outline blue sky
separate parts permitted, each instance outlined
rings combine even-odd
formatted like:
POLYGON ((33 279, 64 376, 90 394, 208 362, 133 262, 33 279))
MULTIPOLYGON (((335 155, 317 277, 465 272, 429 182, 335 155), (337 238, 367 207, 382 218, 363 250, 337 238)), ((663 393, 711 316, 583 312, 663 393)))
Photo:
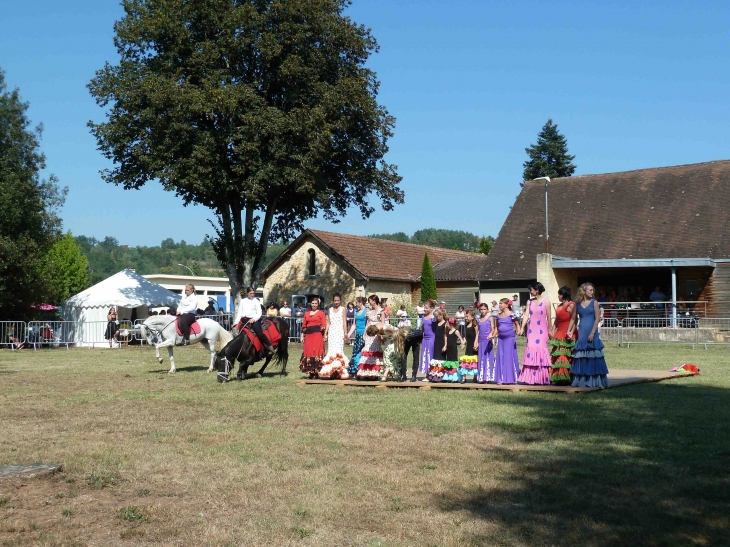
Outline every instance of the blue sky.
MULTIPOLYGON (((323 220, 310 221, 309 227, 361 235, 428 228, 449 228, 496 236, 519 189, 525 152, 547 119, 552 118, 566 137, 579 174, 601 173, 729 158, 730 32, 730 2, 724 1, 538 1, 355 0, 348 13, 354 20, 371 28, 382 49, 369 62, 381 80, 380 100, 398 120, 387 160, 399 166, 406 202, 389 213, 378 211, 366 222, 354 212, 335 225, 323 220)), ((85 124, 89 120, 101 121, 102 113, 84 87, 106 61, 114 62, 113 24, 123 13, 117 2, 100 0, 27 0, 22 2, 0 1, 0 64, 10 88, 18 87, 24 100, 30 102, 29 117, 45 126, 42 148, 47 157, 47 173, 55 173, 70 192, 62 213, 65 230, 99 238, 114 234, 123 244, 156 245, 167 237, 197 243, 211 230, 206 220, 212 216, 204 207, 183 207, 180 200, 153 182, 140 191, 126 191, 102 181, 98 173, 107 166, 85 124)))

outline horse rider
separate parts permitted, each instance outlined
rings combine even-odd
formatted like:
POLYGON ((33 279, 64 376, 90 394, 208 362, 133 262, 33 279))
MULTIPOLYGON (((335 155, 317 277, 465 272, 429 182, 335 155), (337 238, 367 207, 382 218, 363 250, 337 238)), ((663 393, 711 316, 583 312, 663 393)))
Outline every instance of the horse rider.
POLYGON ((180 303, 177 308, 176 314, 178 317, 178 324, 184 340, 182 345, 189 345, 190 331, 192 325, 195 321, 195 314, 198 304, 195 292, 195 287, 191 284, 187 284, 184 290, 184 294, 181 299, 180 303))
POLYGON ((262 310, 259 301, 254 298, 255 292, 251 286, 246 289, 246 297, 240 301, 239 308, 234 323, 236 325, 241 325, 240 330, 247 326, 249 326, 257 336, 261 342, 267 354, 274 355, 274 350, 268 338, 264 335, 261 324, 262 314, 262 310))

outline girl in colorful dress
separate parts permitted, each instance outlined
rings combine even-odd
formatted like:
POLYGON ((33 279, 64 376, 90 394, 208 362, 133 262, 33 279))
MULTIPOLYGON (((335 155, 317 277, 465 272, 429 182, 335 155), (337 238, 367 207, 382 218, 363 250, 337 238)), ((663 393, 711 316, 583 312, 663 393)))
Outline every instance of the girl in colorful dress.
POLYGON ((346 310, 341 304, 341 296, 338 292, 333 295, 333 305, 329 308, 327 316, 327 328, 325 332, 328 342, 328 349, 327 356, 343 356, 345 338, 349 339, 349 334, 345 334, 346 316, 346 310))
POLYGON ((367 319, 365 305, 366 301, 364 297, 360 296, 356 298, 355 306, 356 310, 354 316, 354 320, 352 323, 348 335, 350 339, 354 337, 353 350, 349 365, 349 376, 356 376, 362 350, 364 345, 363 334, 364 336, 367 323, 367 319))
POLYGON ((466 310, 465 317, 465 356, 469 359, 463 360, 459 368, 459 373, 462 384, 466 381, 465 376, 473 376, 476 382, 477 368, 477 358, 476 341, 478 330, 478 324, 475 317, 475 310, 471 308, 466 310))
POLYGON ((325 354, 324 347, 326 324, 327 323, 325 315, 319 308, 319 301, 315 296, 310 303, 310 309, 304 314, 300 339, 303 345, 303 353, 300 362, 300 370, 304 373, 308 374, 310 378, 316 378, 322 365, 322 360, 325 354))
POLYGON ((368 327, 375 326, 377 330, 369 329, 367 327, 363 339, 364 345, 362 350, 356 375, 356 380, 377 380, 379 379, 383 353, 382 344, 379 332, 384 321, 383 313, 380 307, 380 301, 378 295, 372 295, 367 299, 371 309, 367 313, 367 323, 368 327), (375 332, 376 334, 369 334, 369 332, 375 332))
POLYGON ((478 362, 476 382, 481 383, 486 383, 494 380, 495 361, 493 343, 492 341, 493 321, 489 308, 486 303, 479 303, 479 310, 480 316, 478 320, 478 329, 476 345, 478 358, 478 362))
POLYGON ((446 345, 444 366, 445 370, 443 381, 457 382, 459 379, 458 369, 459 365, 459 346, 463 351, 465 343, 458 329, 458 324, 454 318, 450 318, 447 322, 446 333, 446 345))
POLYGON ((515 384, 520 373, 519 358, 516 343, 516 334, 520 334, 520 326, 518 318, 512 309, 513 301, 506 298, 502 298, 499 303, 499 313, 496 318, 496 325, 498 342, 497 346, 495 371, 494 380, 498 385, 505 384, 515 384))
POLYGON ((575 306, 571 299, 571 291, 569 287, 565 286, 559 289, 558 296, 560 303, 556 309, 554 322, 551 332, 551 339, 549 343, 552 348, 551 356, 552 362, 550 377, 551 383, 555 385, 568 385, 571 381, 571 365, 574 342, 573 337, 573 331, 568 331, 575 306))
POLYGON ((609 387, 608 370, 604 355, 604 347, 597 329, 600 318, 599 303, 594 299, 595 287, 589 283, 585 283, 579 287, 576 297, 576 304, 573 309, 571 321, 567 331, 571 333, 577 321, 578 325, 577 340, 574 347, 572 368, 573 380, 571 386, 576 387, 609 387))
MULTIPOLYGON (((425 375, 429 372, 430 361, 434 358, 435 342, 435 319, 433 313, 436 306, 435 301, 429 299, 424 305, 425 312, 421 326, 423 333, 423 337, 420 357, 419 372, 425 375)), ((415 382, 415 377, 410 380, 415 382)))
POLYGON ((522 330, 526 332, 527 344, 523 360, 523 368, 517 382, 532 385, 550 385, 549 371, 552 364, 548 348, 549 331, 551 320, 551 305, 548 299, 541 296, 545 289, 541 283, 537 282, 528 286, 532 298, 529 303, 522 324, 522 330))

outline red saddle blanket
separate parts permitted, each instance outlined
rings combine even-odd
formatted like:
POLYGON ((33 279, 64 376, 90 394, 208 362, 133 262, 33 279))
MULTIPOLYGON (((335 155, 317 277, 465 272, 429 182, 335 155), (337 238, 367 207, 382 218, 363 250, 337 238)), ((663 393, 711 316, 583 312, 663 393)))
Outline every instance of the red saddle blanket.
MULTIPOLYGON (((264 334, 268 339, 273 347, 275 348, 281 339, 281 335, 273 322, 265 321, 262 326, 264 334)), ((260 351, 262 348, 261 342, 253 330, 249 328, 245 328, 244 331, 253 344, 256 351, 260 351)))
MULTIPOLYGON (((201 329, 199 324, 196 320, 196 322, 192 323, 190 330, 190 335, 196 335, 200 333, 201 329)), ((178 322, 178 318, 175 319, 176 326, 176 330, 178 335, 182 336, 182 333, 178 322)))

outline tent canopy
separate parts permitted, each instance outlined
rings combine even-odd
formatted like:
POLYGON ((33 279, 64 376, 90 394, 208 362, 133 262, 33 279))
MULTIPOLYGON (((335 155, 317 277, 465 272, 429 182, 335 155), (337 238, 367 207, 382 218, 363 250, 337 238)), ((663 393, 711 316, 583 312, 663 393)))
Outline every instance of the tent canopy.
POLYGON ((130 270, 124 270, 66 300, 64 304, 64 308, 86 308, 115 306, 129 308, 162 306, 175 307, 179 304, 180 296, 173 292, 155 283, 150 281, 130 270))

